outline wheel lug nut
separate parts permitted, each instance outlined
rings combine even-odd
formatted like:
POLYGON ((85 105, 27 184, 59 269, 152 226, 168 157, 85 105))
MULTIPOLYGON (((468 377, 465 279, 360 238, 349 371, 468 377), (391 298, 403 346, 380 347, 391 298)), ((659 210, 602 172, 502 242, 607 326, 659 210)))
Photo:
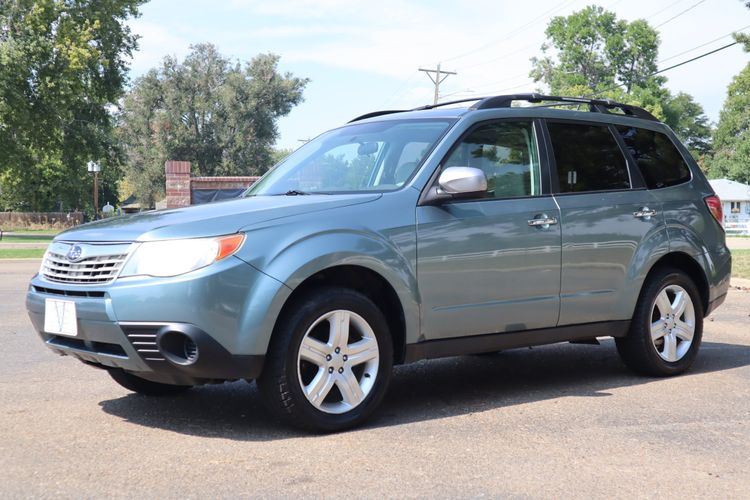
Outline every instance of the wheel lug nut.
POLYGON ((343 355, 343 361, 347 362, 346 361, 348 360, 348 356, 347 355, 343 355))
POLYGON ((341 375, 344 371, 343 367, 341 368, 339 368, 338 371, 341 375))
POLYGON ((326 359, 327 361, 331 361, 332 357, 329 353, 327 356, 326 354, 326 359))
POLYGON ((334 369, 333 367, 329 367, 328 371, 330 375, 332 372, 333 374, 334 369))
POLYGON ((338 347, 335 348, 335 352, 336 354, 340 353, 340 348, 338 347))

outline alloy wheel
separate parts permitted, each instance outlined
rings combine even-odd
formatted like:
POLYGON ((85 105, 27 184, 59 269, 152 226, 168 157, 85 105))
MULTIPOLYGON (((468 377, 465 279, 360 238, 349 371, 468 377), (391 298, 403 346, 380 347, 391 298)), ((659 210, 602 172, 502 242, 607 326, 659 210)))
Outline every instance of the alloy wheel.
POLYGON ((316 408, 326 413, 337 414, 348 412, 361 404, 372 390, 378 373, 380 354, 377 339, 371 326, 360 315, 348 310, 334 310, 321 315, 307 330, 301 341, 297 358, 297 371, 299 382, 308 401, 316 408))
POLYGON ((669 362, 677 362, 687 354, 693 341, 696 325, 695 309, 689 293, 679 285, 672 284, 667 286, 660 291, 656 298, 652 308, 650 331, 653 345, 660 357, 669 362))

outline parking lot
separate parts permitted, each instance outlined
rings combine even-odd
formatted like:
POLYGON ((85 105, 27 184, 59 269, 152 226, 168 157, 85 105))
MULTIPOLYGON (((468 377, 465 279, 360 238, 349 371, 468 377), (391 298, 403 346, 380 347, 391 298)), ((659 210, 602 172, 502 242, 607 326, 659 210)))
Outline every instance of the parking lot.
POLYGON ((273 421, 262 408, 255 387, 245 382, 199 387, 178 398, 152 399, 128 393, 102 372, 48 352, 33 331, 24 311, 24 291, 39 262, 0 260, 0 497, 291 497, 466 497, 470 496, 627 498, 632 497, 748 497, 750 486, 750 289, 732 289, 725 305, 705 322, 704 343, 696 364, 687 375, 670 379, 652 379, 635 376, 619 362, 612 340, 599 346, 567 344, 509 351, 489 356, 469 356, 419 363, 398 368, 383 407, 364 428, 337 435, 314 436, 291 430, 273 421))

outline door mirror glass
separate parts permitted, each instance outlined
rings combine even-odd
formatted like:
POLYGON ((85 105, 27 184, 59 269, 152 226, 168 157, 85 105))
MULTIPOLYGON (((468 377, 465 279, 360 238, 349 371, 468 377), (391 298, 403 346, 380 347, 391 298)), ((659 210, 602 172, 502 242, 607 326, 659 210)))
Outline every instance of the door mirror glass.
POLYGON ((463 195, 481 193, 487 192, 487 179, 485 174, 481 169, 469 167, 448 167, 439 176, 438 183, 441 190, 448 194, 455 195, 463 195))

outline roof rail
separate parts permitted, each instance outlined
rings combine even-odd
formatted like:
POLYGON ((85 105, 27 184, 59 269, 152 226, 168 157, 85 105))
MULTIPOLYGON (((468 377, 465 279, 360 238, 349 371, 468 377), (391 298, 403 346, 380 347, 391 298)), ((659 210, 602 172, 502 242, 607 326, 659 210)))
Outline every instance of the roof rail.
POLYGON ((473 98, 467 98, 456 100, 443 102, 435 104, 430 105, 426 105, 414 108, 409 111, 416 111, 433 109, 439 107, 445 106, 467 102, 476 101, 482 100, 487 98, 481 97, 475 97, 473 98))
POLYGON ((474 110, 501 108, 510 108, 514 101, 525 101, 530 103, 555 102, 564 105, 587 104, 590 112, 610 114, 612 109, 620 109, 625 115, 652 121, 659 121, 656 117, 641 107, 617 102, 606 99, 595 99, 580 97, 555 96, 533 93, 525 93, 523 94, 500 95, 496 96, 468 98, 423 106, 406 110, 388 110, 371 112, 354 118, 349 123, 383 115, 402 112, 427 110, 450 105, 476 101, 476 103, 468 108, 474 110))
POLYGON ((369 118, 375 117, 383 115, 408 111, 410 110, 384 110, 380 111, 376 111, 367 113, 359 116, 349 121, 348 123, 351 123, 369 118))
POLYGON ((350 123, 374 117, 401 112, 416 111, 427 110, 449 105, 475 101, 485 99, 482 97, 476 97, 472 98, 468 98, 457 100, 438 103, 437 104, 427 105, 409 109, 397 110, 390 110, 376 111, 364 114, 353 119, 347 123, 350 123))
POLYGON ((606 99, 594 99, 578 97, 553 96, 534 93, 523 94, 503 95, 484 98, 480 100, 470 108, 474 110, 511 107, 512 102, 517 101, 524 101, 532 103, 538 103, 546 101, 558 102, 565 104, 587 104, 591 112, 605 113, 609 114, 611 109, 620 109, 626 115, 653 121, 659 121, 656 117, 641 107, 617 102, 606 99))

